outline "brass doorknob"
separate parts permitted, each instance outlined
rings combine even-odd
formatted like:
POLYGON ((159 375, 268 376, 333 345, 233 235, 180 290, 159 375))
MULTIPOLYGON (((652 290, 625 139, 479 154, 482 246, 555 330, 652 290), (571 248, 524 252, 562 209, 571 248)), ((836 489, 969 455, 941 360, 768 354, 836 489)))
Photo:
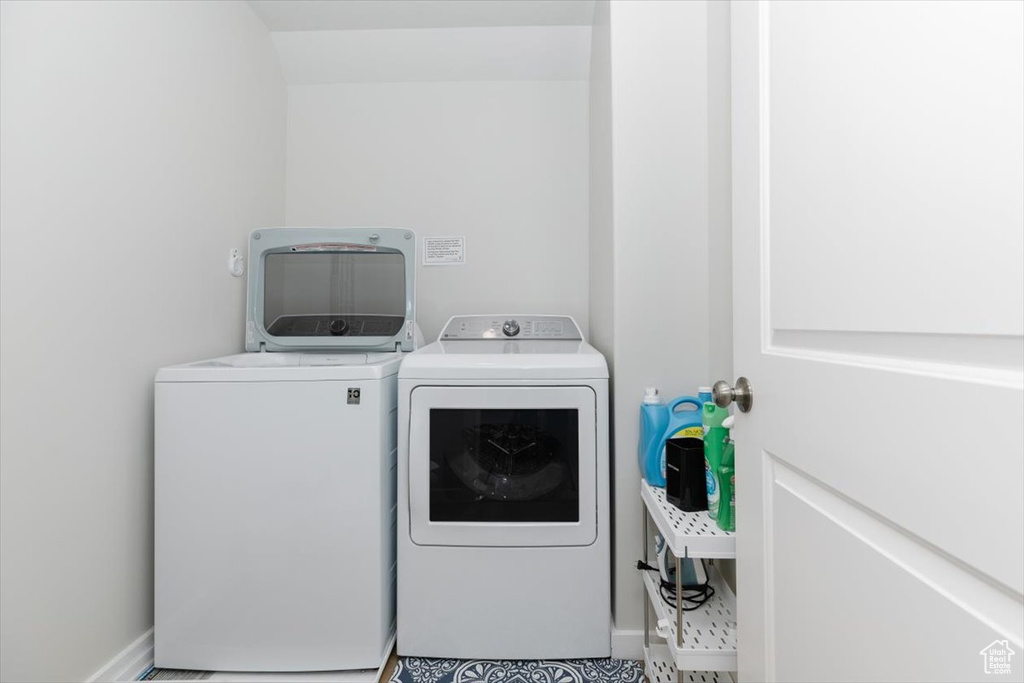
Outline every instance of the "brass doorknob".
POLYGON ((728 381, 719 381, 715 383, 712 390, 713 400, 716 405, 722 408, 728 407, 730 403, 735 402, 740 412, 746 413, 751 410, 753 400, 752 389, 748 379, 744 377, 739 377, 734 387, 729 385, 728 381))

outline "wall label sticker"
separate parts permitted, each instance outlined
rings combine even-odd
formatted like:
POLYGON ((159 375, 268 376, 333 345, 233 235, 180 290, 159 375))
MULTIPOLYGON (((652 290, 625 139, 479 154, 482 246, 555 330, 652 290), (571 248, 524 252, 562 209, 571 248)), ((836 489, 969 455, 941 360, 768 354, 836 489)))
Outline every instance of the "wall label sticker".
POLYGON ((423 237, 423 266, 443 266, 462 265, 466 264, 465 251, 465 236, 456 237, 423 237))

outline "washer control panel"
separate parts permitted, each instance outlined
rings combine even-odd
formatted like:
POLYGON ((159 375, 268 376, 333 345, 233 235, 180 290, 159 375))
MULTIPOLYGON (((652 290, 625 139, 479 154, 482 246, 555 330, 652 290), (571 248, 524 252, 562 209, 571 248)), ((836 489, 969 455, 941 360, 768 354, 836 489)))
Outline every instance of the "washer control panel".
POLYGON ((457 316, 452 318, 441 333, 440 340, 446 341, 457 340, 502 340, 513 339, 582 341, 583 337, 574 320, 568 316, 516 315, 498 315, 494 316, 457 316))

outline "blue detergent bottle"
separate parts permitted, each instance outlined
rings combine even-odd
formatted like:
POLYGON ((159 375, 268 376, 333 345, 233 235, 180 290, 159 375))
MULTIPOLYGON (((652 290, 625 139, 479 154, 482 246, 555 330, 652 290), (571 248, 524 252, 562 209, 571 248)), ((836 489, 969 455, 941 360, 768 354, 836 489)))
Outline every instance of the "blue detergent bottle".
MULTIPOLYGON (((638 452, 638 462, 642 476, 653 486, 664 487, 666 483, 665 472, 665 447, 667 439, 678 438, 690 438, 703 439, 704 433, 702 421, 702 414, 704 391, 698 397, 684 396, 675 399, 666 406, 662 401, 657 388, 647 386, 640 410, 640 434, 638 452), (693 406, 685 410, 684 406, 693 406)), ((710 401, 710 391, 706 396, 710 401)))
POLYGON ((668 423, 659 444, 658 453, 658 470, 660 477, 660 486, 665 486, 665 442, 670 439, 691 438, 703 440, 704 434, 702 418, 703 401, 693 396, 681 396, 670 402, 666 408, 668 415, 668 423), (693 409, 679 409, 684 406, 693 406, 693 409))
POLYGON ((642 477, 654 486, 665 486, 665 479, 663 469, 659 469, 659 458, 664 451, 663 437, 669 421, 668 407, 663 402, 656 387, 646 387, 644 397, 640 409, 640 428, 638 450, 638 464, 642 477))

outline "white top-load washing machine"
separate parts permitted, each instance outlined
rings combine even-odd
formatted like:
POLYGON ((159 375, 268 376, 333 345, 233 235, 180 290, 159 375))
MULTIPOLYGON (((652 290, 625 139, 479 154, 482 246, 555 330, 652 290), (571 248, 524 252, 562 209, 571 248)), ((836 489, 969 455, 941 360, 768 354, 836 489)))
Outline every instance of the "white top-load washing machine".
POLYGON ((407 656, 521 659, 606 657, 610 655, 610 530, 608 432, 608 371, 604 357, 585 341, 575 321, 562 315, 455 316, 447 323, 438 341, 408 355, 399 372, 399 415, 398 652, 407 656))
POLYGON ((226 671, 303 671, 377 668, 388 654, 395 629, 395 499, 397 372, 402 359, 414 346, 414 235, 409 230, 376 228, 272 228, 253 231, 250 238, 246 338, 247 353, 161 369, 155 381, 155 659, 156 667, 226 671))

